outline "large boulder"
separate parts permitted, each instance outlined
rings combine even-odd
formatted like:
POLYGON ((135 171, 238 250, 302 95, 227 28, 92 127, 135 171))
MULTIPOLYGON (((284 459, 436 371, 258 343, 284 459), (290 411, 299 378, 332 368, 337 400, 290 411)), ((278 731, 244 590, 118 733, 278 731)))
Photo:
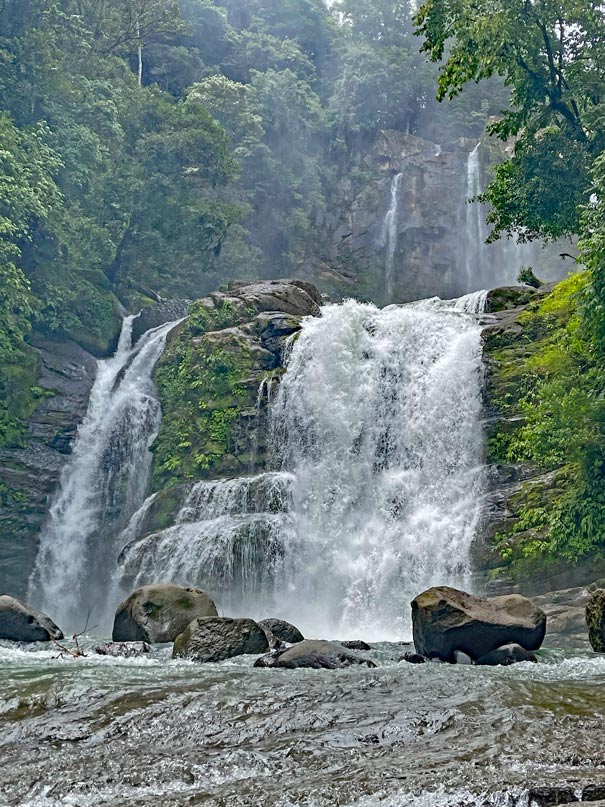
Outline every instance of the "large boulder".
POLYGON ((111 639, 116 642, 142 641, 154 643, 171 642, 184 631, 188 624, 196 618, 218 616, 215 604, 206 592, 200 589, 184 587, 171 584, 151 584, 139 588, 117 607, 111 639))
POLYGON ((283 642, 292 643, 297 643, 303 641, 304 637, 298 628, 284 620, 272 618, 260 621, 258 624, 266 633, 271 634, 277 639, 283 642))
POLYGON ((417 652, 424 656, 454 663, 456 651, 461 651, 475 660, 504 645, 517 644, 528 650, 537 650, 541 645, 546 631, 546 615, 526 597, 514 594, 490 598, 479 597, 448 587, 434 587, 420 594, 412 603, 413 638, 417 652))
POLYGON ((511 644, 496 649, 477 659, 476 664, 482 666, 509 666, 513 664, 524 662, 531 662, 536 663, 537 659, 534 653, 525 649, 518 645, 511 644))
POLYGON ((257 660, 255 666, 293 669, 302 667, 318 669, 334 669, 356 665, 364 665, 371 668, 376 667, 374 662, 358 654, 335 642, 320 640, 304 640, 285 650, 280 651, 257 660))
POLYGON ((14 597, 9 595, 0 595, 0 639, 24 642, 50 641, 52 639, 58 640, 63 639, 63 633, 50 618, 14 597))
POLYGON ((267 637, 262 628, 251 619, 236 619, 216 617, 194 619, 175 640, 173 651, 173 658, 186 658, 199 662, 217 662, 229 658, 245 654, 255 654, 262 653, 269 649, 267 637))
POLYGON ((586 622, 588 629, 589 640, 594 652, 605 653, 605 589, 601 588, 593 591, 586 605, 586 622))

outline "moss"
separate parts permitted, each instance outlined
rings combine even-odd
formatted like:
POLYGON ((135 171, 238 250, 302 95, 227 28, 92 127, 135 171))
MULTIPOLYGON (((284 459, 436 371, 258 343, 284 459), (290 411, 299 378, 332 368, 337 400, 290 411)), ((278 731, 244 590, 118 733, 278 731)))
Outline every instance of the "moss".
POLYGON ((167 348, 156 370, 156 378, 163 410, 162 426, 154 447, 153 489, 174 485, 184 480, 198 479, 218 474, 227 455, 235 456, 237 452, 237 428, 244 409, 254 404, 254 392, 248 384, 252 363, 251 349, 245 339, 236 333, 225 333, 219 347, 208 335, 198 336, 202 321, 206 322, 206 313, 198 308, 193 318, 167 348))
POLYGON ((39 367, 39 357, 38 352, 24 344, 18 354, 10 361, 0 366, 0 446, 25 446, 27 438, 26 422, 33 412, 41 399, 48 397, 51 393, 36 386, 39 367))
POLYGON ((578 273, 561 282, 547 295, 531 302, 508 326, 500 339, 486 339, 486 355, 488 367, 487 394, 496 421, 487 434, 489 461, 496 463, 520 463, 534 467, 539 479, 525 483, 506 503, 512 515, 496 542, 500 556, 517 575, 527 574, 530 569, 565 560, 574 564, 584 557, 600 555, 605 549, 605 407, 602 396, 603 374, 599 358, 582 326, 582 292, 587 283, 586 274, 578 273))
POLYGON ((503 311, 528 304, 536 295, 536 289, 514 286, 508 287, 501 287, 489 292, 486 307, 487 312, 494 313, 503 311))

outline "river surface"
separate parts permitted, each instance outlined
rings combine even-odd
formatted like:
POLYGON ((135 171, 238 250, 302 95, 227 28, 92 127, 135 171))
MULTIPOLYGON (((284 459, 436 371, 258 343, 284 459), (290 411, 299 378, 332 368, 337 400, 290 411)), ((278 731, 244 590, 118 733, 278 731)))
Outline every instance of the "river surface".
POLYGON ((364 807, 459 807, 491 805, 528 806, 531 787, 568 785, 579 794, 585 786, 605 784, 605 656, 543 649, 538 664, 522 664, 503 669, 433 664, 413 665, 397 661, 408 646, 393 643, 376 645, 370 654, 378 669, 296 670, 253 669, 254 656, 208 665, 170 660, 170 646, 156 648, 144 659, 115 659, 93 655, 94 639, 86 639, 87 658, 57 658, 57 650, 49 646, 0 643, 0 805, 34 807, 120 805, 212 805, 230 807, 241 805, 360 805, 364 807))

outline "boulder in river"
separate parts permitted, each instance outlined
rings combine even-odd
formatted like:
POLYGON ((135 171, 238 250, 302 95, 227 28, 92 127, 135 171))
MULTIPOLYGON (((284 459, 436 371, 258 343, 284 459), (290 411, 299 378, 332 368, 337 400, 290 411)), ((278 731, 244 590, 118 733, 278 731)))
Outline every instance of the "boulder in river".
POLYGON ((63 633, 49 617, 25 603, 10 595, 0 595, 0 639, 23 642, 31 642, 57 640, 63 639, 63 633))
POLYGON ((477 659, 476 664, 483 666, 508 666, 516 663, 525 662, 538 662, 534 653, 525 649, 519 645, 513 644, 509 644, 496 649, 477 659))
POLYGON ((303 641, 304 637, 298 628, 284 620, 272 618, 263 620, 258 623, 263 630, 271 634, 277 639, 283 642, 291 643, 295 643, 303 641))
POLYGON ((446 586, 431 588, 416 597, 412 604, 413 637, 417 652, 430 658, 438 658, 447 662, 455 662, 455 651, 461 651, 476 660, 504 645, 515 644, 532 651, 539 649, 544 638, 546 627, 546 615, 526 597, 516 594, 488 598, 478 597, 446 586))
POLYGON ((264 652, 269 649, 267 637, 262 628, 251 619, 236 619, 217 617, 202 617, 192 621, 175 640, 173 651, 173 658, 186 658, 200 662, 217 662, 229 658, 245 654, 256 654, 264 652))
POLYGON ((149 643, 142 641, 131 641, 129 642, 108 642, 95 648, 95 652, 100 655, 115 657, 123 657, 127 658, 138 657, 149 653, 151 649, 149 643))
POLYGON ((172 642, 182 633, 190 622, 196 618, 218 616, 215 604, 206 592, 200 589, 183 587, 171 584, 150 584, 137 589, 117 607, 112 634, 113 641, 120 642, 140 641, 155 643, 172 642))
POLYGON ((320 640, 304 640, 283 651, 279 651, 268 656, 263 657, 255 662, 255 666, 293 669, 302 667, 318 669, 334 669, 356 665, 364 665, 372 668, 377 666, 374 662, 358 654, 335 642, 320 640))
POLYGON ((586 622, 588 629, 589 640, 594 652, 605 653, 605 589, 601 588, 593 591, 586 605, 586 622))

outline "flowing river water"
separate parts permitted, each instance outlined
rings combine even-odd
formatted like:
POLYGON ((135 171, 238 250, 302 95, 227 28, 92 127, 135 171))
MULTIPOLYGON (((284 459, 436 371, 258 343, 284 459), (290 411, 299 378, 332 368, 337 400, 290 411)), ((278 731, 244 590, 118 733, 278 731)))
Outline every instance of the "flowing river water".
POLYGON ((127 321, 117 357, 101 364, 95 394, 42 544, 51 578, 39 562, 32 584, 50 615, 63 614, 72 630, 85 618, 87 598, 100 599, 99 577, 111 611, 119 597, 136 585, 157 580, 203 585, 215 596, 225 615, 291 618, 309 637, 369 640, 376 669, 284 670, 254 668, 252 655, 206 666, 171 658, 171 647, 155 646, 149 655, 129 660, 96 656, 93 649, 102 637, 83 637, 84 656, 73 658, 51 645, 22 646, 0 641, 0 807, 171 805, 281 805, 388 807, 525 807, 542 804, 539 788, 558 789, 565 801, 605 789, 605 658, 582 651, 541 650, 538 663, 501 668, 433 664, 411 665, 401 660, 409 634, 409 600, 433 583, 471 584, 470 551, 482 514, 486 475, 482 466, 480 312, 485 295, 475 294, 454 302, 431 301, 381 310, 354 302, 325 308, 321 318, 306 320, 273 405, 274 469, 258 476, 195 485, 185 497, 175 525, 152 539, 137 535, 145 514, 144 485, 93 485, 111 456, 131 471, 110 477, 135 482, 136 464, 147 479, 150 459, 148 449, 159 424, 151 373, 170 325, 149 334, 136 348, 131 347, 127 321), (116 531, 109 545, 97 545, 109 512, 116 531), (84 583, 74 589, 64 585, 75 576, 84 583), (126 500, 106 494, 126 488, 126 500))

